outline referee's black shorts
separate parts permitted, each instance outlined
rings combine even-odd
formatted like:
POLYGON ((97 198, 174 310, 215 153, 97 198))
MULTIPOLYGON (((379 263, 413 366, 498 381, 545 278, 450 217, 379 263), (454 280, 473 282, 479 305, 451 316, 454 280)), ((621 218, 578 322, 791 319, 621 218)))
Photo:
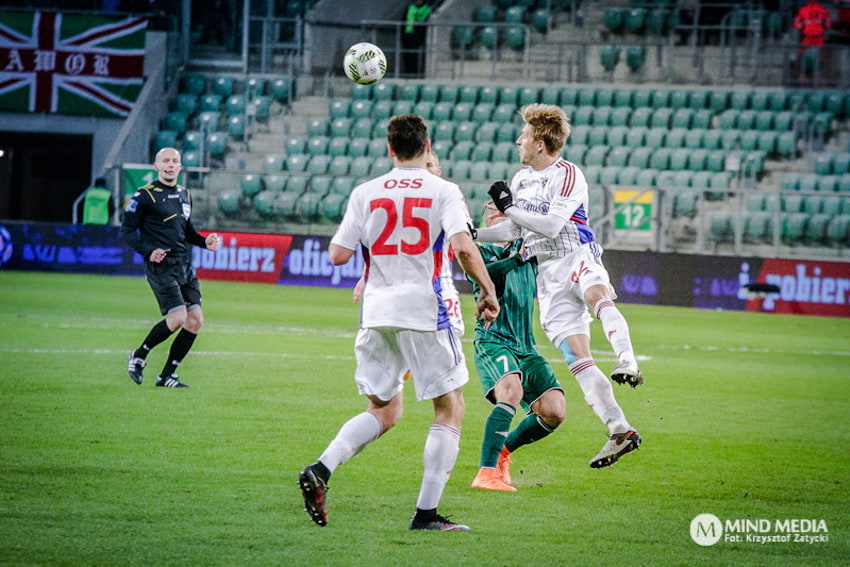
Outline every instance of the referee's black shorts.
POLYGON ((190 263, 172 258, 166 258, 162 263, 145 262, 146 268, 146 278, 155 296, 160 308, 161 313, 165 315, 183 306, 189 308, 193 305, 200 306, 202 301, 199 283, 194 270, 190 263))

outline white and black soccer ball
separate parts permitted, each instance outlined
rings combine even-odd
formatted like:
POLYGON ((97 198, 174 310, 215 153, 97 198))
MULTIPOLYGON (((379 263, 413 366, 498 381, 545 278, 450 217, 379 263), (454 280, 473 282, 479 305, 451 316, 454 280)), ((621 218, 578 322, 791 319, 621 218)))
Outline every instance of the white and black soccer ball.
POLYGON ((366 42, 362 42, 353 45, 348 49, 345 55, 343 64, 345 73, 348 78, 356 83, 366 85, 374 83, 380 80, 385 75, 387 68, 387 60, 382 50, 377 46, 371 43, 366 42))

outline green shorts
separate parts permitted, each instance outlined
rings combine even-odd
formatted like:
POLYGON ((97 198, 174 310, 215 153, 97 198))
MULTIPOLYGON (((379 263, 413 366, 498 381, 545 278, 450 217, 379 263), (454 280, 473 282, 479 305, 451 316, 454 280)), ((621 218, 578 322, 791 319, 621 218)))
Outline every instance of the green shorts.
POLYGON ((506 375, 515 372, 519 373, 524 393, 521 405, 526 412, 530 412, 530 406, 548 391, 553 389, 564 392, 551 366, 543 357, 536 353, 523 353, 499 343, 492 342, 474 341, 474 354, 475 364, 485 397, 492 404, 496 403, 493 391, 497 382, 506 375))

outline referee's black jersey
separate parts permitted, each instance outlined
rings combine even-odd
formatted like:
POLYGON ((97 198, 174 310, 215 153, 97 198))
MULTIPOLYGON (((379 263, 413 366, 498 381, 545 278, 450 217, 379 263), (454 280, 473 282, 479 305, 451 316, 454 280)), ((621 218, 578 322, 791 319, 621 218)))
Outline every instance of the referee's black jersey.
POLYGON ((191 222, 191 200, 188 190, 179 185, 169 187, 158 180, 153 183, 139 188, 133 195, 124 211, 121 234, 126 243, 148 261, 153 250, 160 248, 168 251, 168 256, 176 260, 188 261, 191 244, 206 248, 205 238, 195 230, 191 222))

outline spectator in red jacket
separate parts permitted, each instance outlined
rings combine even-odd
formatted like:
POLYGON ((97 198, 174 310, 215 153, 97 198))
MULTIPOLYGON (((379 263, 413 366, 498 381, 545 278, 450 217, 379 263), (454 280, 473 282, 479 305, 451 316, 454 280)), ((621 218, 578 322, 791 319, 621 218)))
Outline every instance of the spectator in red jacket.
POLYGON ((805 48, 820 47, 824 46, 824 38, 826 31, 831 25, 831 20, 829 12, 816 0, 812 0, 800 9, 792 23, 793 27, 800 30, 802 34, 801 47, 805 48))

